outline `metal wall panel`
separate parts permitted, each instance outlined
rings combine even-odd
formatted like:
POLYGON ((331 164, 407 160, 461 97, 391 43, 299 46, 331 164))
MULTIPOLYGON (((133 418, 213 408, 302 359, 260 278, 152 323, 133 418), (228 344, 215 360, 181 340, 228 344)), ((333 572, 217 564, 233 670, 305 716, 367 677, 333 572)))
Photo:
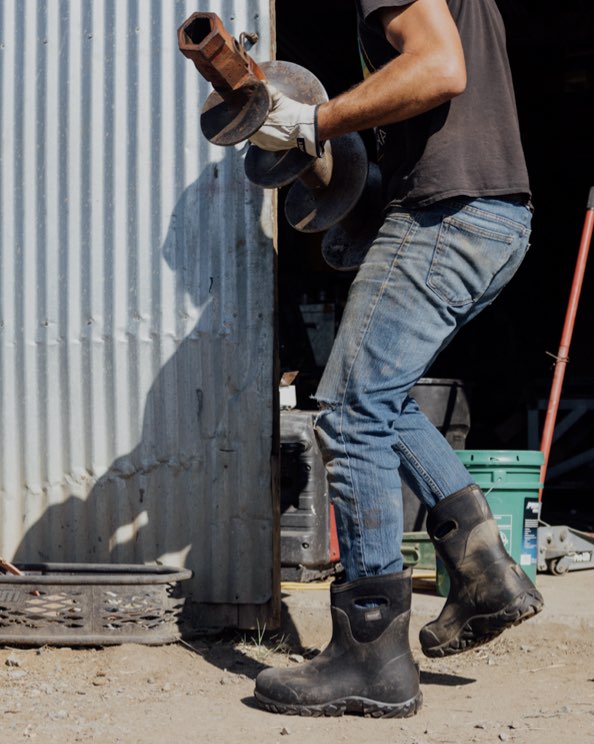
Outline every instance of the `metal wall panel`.
POLYGON ((199 110, 211 89, 177 49, 176 27, 196 9, 216 12, 233 35, 256 29, 261 40, 250 52, 259 61, 272 57, 268 0, 202 2, 175 0, 1 0, 0 13, 0 555, 22 561, 162 562, 194 569, 193 596, 199 602, 264 603, 271 597, 273 524, 271 501, 271 467, 273 367, 273 213, 271 195, 249 185, 243 173, 243 147, 221 148, 209 144, 199 130, 199 110))

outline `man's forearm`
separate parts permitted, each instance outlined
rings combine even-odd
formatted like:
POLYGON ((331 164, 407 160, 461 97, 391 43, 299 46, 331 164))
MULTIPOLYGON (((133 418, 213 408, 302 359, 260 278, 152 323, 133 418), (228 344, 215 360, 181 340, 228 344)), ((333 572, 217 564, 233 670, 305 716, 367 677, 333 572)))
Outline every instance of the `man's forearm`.
POLYGON ((401 54, 361 83, 337 97, 321 105, 318 110, 318 135, 323 141, 352 131, 358 131, 401 121, 418 115, 447 101, 463 92, 465 80, 447 60, 442 59, 437 55, 424 59, 405 54, 401 54))
POLYGON ((445 0, 418 0, 405 6, 387 7, 378 11, 378 19, 383 26, 387 41, 393 46, 398 56, 358 85, 335 99, 320 106, 318 112, 318 135, 324 140, 350 132, 381 126, 411 118, 437 106, 463 92, 466 84, 466 74, 464 56, 458 31, 445 0))
POLYGON ((403 6, 385 8, 377 11, 388 42, 395 48, 395 58, 376 71, 354 88, 331 100, 317 106, 296 101, 276 90, 270 89, 272 106, 263 125, 250 139, 252 143, 265 150, 278 151, 299 147, 311 155, 320 154, 319 143, 349 133, 386 125, 414 117, 447 101, 465 91, 466 73, 464 55, 458 31, 445 0, 416 0, 403 6))

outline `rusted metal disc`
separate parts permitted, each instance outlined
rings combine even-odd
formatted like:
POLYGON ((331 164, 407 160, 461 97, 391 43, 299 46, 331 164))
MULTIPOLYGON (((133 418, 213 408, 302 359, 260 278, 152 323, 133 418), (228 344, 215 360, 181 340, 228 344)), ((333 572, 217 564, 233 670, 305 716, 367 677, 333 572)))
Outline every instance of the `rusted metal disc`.
MULTIPOLYGON (((279 188, 291 183, 311 167, 312 157, 296 149, 292 149, 275 152, 265 151, 252 144, 247 151, 244 165, 246 175, 251 182, 263 188, 279 188)), ((284 94, 297 101, 314 105, 327 101, 328 97, 323 85, 315 75, 302 66, 287 61, 272 61, 260 64, 260 68, 264 71, 268 82, 284 94)))
POLYGON ((200 121, 203 134, 213 144, 225 146, 234 145, 247 139, 261 127, 267 116, 271 105, 269 93, 264 82, 257 81, 245 85, 238 89, 225 94, 224 98, 214 90, 208 97, 202 109, 200 121))
POLYGON ((383 217, 383 206, 380 170, 375 163, 370 163, 367 179, 361 198, 345 219, 327 231, 322 240, 322 254, 325 261, 333 268, 340 271, 353 271, 359 268, 379 230, 383 217))
POLYGON ((331 142, 333 164, 331 178, 328 185, 320 188, 311 188, 301 181, 296 181, 290 189, 285 202, 285 214, 289 223, 297 230, 303 232, 320 232, 328 229, 343 220, 355 206, 362 194, 366 181, 368 169, 368 159, 363 141, 358 133, 353 133, 334 138, 331 142))

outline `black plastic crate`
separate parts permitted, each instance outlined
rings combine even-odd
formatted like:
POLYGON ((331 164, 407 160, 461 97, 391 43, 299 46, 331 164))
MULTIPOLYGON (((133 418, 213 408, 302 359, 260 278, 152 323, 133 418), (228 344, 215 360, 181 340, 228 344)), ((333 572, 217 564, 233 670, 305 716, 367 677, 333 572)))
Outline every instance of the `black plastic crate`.
MULTIPOLYGON (((469 403, 463 381, 455 379, 435 378, 421 378, 410 393, 429 420, 443 435, 454 450, 464 450, 471 423, 469 403)), ((404 480, 402 484, 403 502, 403 520, 405 532, 418 532, 426 530, 426 509, 417 498, 404 480)))

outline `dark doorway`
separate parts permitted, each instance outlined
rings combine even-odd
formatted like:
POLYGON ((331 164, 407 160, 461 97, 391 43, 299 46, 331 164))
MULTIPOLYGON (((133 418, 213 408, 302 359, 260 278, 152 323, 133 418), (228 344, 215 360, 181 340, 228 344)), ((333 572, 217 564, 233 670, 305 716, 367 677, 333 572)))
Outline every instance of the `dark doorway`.
MULTIPOLYGON (((553 372, 553 356, 558 349, 590 187, 594 185, 594 7, 590 0, 571 0, 553 5, 532 0, 498 0, 506 26, 523 141, 531 179, 535 208, 532 247, 518 275, 495 304, 461 333, 430 370, 430 376, 463 379, 470 397, 471 426, 466 445, 470 449, 537 449, 553 372)), ((332 270, 321 257, 321 234, 307 235, 294 231, 282 217, 284 193, 281 189, 279 239, 280 350, 282 370, 300 370, 296 381, 298 408, 313 408, 311 398, 323 366, 330 330, 338 325, 352 275, 332 270), (312 334, 313 325, 325 332, 312 334)), ((594 531, 594 371, 590 324, 594 307, 594 277, 591 265, 586 273, 563 391, 564 401, 557 421, 571 413, 576 421, 553 445, 543 503, 544 520, 594 531), (582 416, 574 413, 578 405, 585 406, 582 416)), ((354 3, 347 0, 276 0, 278 57, 308 67, 320 80, 331 97, 360 81, 354 3)), ((361 133, 373 159, 373 139, 370 132, 361 133)))

